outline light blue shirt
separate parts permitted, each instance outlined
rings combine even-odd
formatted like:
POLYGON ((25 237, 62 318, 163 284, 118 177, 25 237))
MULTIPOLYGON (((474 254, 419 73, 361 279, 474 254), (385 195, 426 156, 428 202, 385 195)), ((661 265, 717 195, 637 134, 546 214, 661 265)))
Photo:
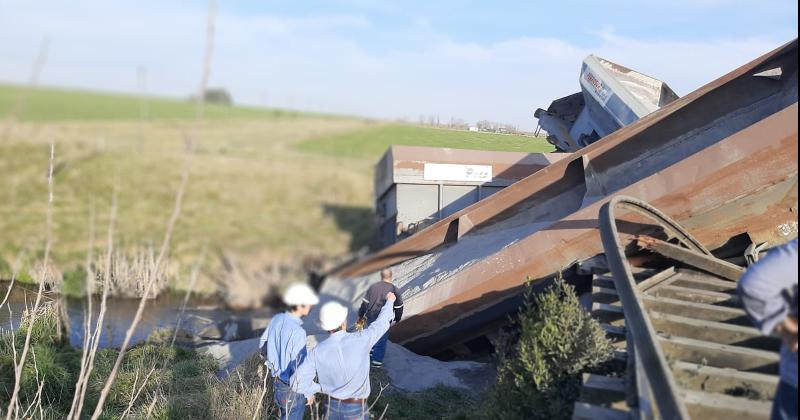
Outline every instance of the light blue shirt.
POLYGON ((352 333, 338 331, 312 349, 305 362, 300 365, 291 383, 296 385, 296 391, 307 396, 320 392, 338 399, 367 398, 370 393, 370 384, 369 380, 370 360, 369 353, 374 344, 388 331, 393 314, 392 301, 387 301, 382 308, 377 319, 364 330, 352 333), (316 376, 319 382, 313 382, 316 376))
POLYGON ((259 348, 267 344, 267 356, 266 365, 273 376, 288 384, 298 365, 303 362, 307 355, 306 340, 306 333, 302 326, 302 320, 298 317, 286 312, 274 316, 267 329, 260 337, 259 348))
MULTIPOLYGON (((762 259, 747 269, 739 281, 738 288, 744 307, 755 326, 767 335, 771 335, 778 324, 783 321, 790 312, 797 316, 797 307, 791 308, 785 294, 796 295, 798 283, 798 267, 797 238, 772 250, 762 259)), ((790 351, 788 347, 784 345, 781 349, 780 374, 781 380, 797 388, 798 384, 798 376, 797 353, 790 351)), ((798 304, 795 296, 793 304, 798 304)))

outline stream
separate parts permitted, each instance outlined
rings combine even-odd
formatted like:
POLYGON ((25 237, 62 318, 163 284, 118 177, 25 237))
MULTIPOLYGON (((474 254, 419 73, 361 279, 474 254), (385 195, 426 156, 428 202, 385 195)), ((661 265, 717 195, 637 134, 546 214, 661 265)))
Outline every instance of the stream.
MULTIPOLYGON (((266 325, 274 310, 269 308, 236 311, 225 308, 223 301, 216 297, 191 296, 189 300, 180 322, 180 328, 206 339, 231 341, 256 337, 266 325)), ((131 340, 131 345, 143 341, 155 330, 175 327, 179 317, 185 294, 177 292, 167 292, 154 299, 147 300, 143 315, 131 340)), ((139 299, 119 298, 108 298, 100 340, 100 347, 119 347, 122 343, 139 305, 139 299)), ((6 330, 18 328, 25 307, 32 307, 35 300, 38 285, 16 283, 7 302, 0 310, 0 329, 6 330)), ((87 299, 67 297, 66 301, 70 328, 70 343, 78 347, 82 346, 87 310, 87 299)), ((92 301, 92 328, 96 325, 101 303, 100 296, 93 296, 92 301)), ((0 300, 4 297, 8 289, 9 282, 0 282, 0 300)), ((48 293, 48 299, 57 298, 52 293, 48 293)))

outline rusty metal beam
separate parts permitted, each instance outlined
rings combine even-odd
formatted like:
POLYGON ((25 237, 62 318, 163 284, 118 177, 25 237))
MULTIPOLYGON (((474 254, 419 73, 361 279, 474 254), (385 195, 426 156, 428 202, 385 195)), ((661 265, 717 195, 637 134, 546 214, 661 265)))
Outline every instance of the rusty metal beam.
MULTIPOLYGON (((357 304, 363 287, 380 267, 405 263, 395 268, 396 280, 404 294, 407 318, 391 330, 391 339, 423 352, 433 352, 467 330, 473 333, 484 329, 487 322, 505 316, 495 311, 510 300, 519 294, 526 278, 545 279, 575 262, 603 253, 597 229, 597 215, 601 206, 616 195, 630 195, 646 200, 689 229, 698 240, 712 248, 745 231, 757 242, 781 243, 796 234, 797 206, 797 44, 796 40, 759 58, 588 147, 524 179, 401 242, 338 271, 323 284, 323 292, 357 304), (779 65, 784 71, 781 80, 752 77, 756 73, 779 65), (494 310, 493 319, 481 319, 494 310)), ((620 210, 620 233, 628 238, 659 230, 633 212, 620 210)))
MULTIPOLYGON (((569 180, 572 176, 571 167, 575 161, 584 163, 593 169, 592 160, 599 159, 605 164, 616 155, 621 161, 643 153, 654 153, 658 141, 654 138, 642 138, 642 145, 628 144, 625 151, 619 150, 622 145, 640 137, 649 137, 653 130, 666 128, 661 134, 674 135, 689 128, 680 128, 684 123, 697 125, 698 117, 710 121, 736 106, 735 102, 740 99, 724 91, 728 88, 760 89, 756 87, 738 86, 749 83, 763 85, 767 80, 744 80, 768 66, 796 60, 797 52, 797 39, 754 60, 639 120, 617 131, 597 142, 552 165, 488 198, 472 205, 432 225, 420 232, 402 241, 343 267, 338 267, 328 275, 334 278, 347 278, 368 274, 430 252, 447 244, 448 228, 464 216, 474 226, 495 222, 513 212, 534 204, 542 198, 540 193, 546 186, 569 180), (723 103, 710 105, 710 96, 724 96, 723 103), (676 117, 683 120, 681 124, 675 124, 676 117)), ((789 67, 783 70, 784 77, 795 77, 796 61, 793 68, 789 67)), ((749 91, 745 93, 757 99, 759 95, 749 91)), ((797 155, 795 147, 794 159, 796 168, 797 155)), ((662 168, 654 167, 654 172, 662 168)))
MULTIPOLYGON (((721 242, 740 232, 772 232, 774 242, 779 242, 779 226, 796 218, 797 188, 797 149, 797 108, 796 104, 725 140, 677 163, 662 173, 640 181, 618 192, 622 194, 637 194, 675 217, 682 223, 697 217, 705 219, 707 214, 726 215, 691 231, 702 241, 708 243, 721 242), (782 205, 783 197, 760 213, 749 211, 749 200, 765 199, 768 190, 763 185, 783 188, 790 204, 782 205), (672 178, 671 189, 664 191, 659 185, 658 177, 672 178), (680 180, 680 174, 693 173, 693 178, 680 180), (742 167, 759 168, 753 171, 743 171, 742 167), (695 197, 687 205, 686 197, 695 197), (760 142, 750 141, 760 135, 760 142), (753 177, 761 178, 753 184, 753 177)), ((492 304, 518 293, 527 276, 539 279, 558 271, 571 261, 577 261, 603 252, 596 226, 596 216, 605 199, 583 208, 505 247, 490 258, 479 260, 442 283, 431 286, 428 293, 415 295, 406 300, 406 308, 412 308, 414 316, 392 329, 392 340, 408 342, 435 334, 460 319, 483 310, 492 304)), ((653 228, 639 219, 632 219, 624 228, 632 235, 653 228)))
POLYGON ((703 270, 721 277, 736 282, 744 272, 743 268, 723 260, 663 241, 648 237, 642 236, 637 238, 637 243, 642 249, 646 249, 652 251, 669 258, 703 270))
MULTIPOLYGON (((640 410, 656 412, 665 418, 689 418, 686 407, 679 397, 677 385, 664 355, 665 351, 659 344, 654 324, 648 316, 642 300, 642 293, 637 287, 620 238, 617 216, 618 207, 638 208, 638 212, 672 230, 675 236, 679 236, 684 244, 697 243, 696 239, 682 229, 671 219, 646 203, 624 196, 617 196, 601 207, 599 219, 601 237, 609 266, 614 277, 616 289, 625 312, 625 327, 629 330, 633 346, 628 346, 633 350, 635 357, 635 377, 638 385, 646 383, 654 397, 639 392, 640 410)), ((704 249, 701 244, 694 249, 704 249)))

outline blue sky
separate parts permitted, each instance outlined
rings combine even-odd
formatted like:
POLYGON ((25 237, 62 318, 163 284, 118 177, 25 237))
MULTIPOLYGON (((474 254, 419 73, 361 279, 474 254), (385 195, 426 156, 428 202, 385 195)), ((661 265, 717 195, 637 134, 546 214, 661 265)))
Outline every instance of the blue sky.
MULTIPOLYGON (((210 85, 228 87, 236 102, 415 121, 422 115, 439 115, 443 121, 455 116, 472 122, 483 118, 513 123, 527 129, 534 129, 533 109, 547 106, 552 99, 578 91, 579 62, 591 52, 664 80, 682 95, 797 36, 797 4, 793 1, 764 0, 760 1, 703 0, 583 2, 459 1, 369 1, 365 0, 313 1, 247 1, 217 0, 217 30, 210 85)), ((40 77, 41 84, 130 92, 136 92, 136 68, 146 67, 148 90, 150 94, 184 97, 196 91, 200 77, 207 5, 204 1, 165 0, 115 1, 74 1, 0 0, 0 80, 25 83, 42 37, 50 37, 49 57, 40 77)))

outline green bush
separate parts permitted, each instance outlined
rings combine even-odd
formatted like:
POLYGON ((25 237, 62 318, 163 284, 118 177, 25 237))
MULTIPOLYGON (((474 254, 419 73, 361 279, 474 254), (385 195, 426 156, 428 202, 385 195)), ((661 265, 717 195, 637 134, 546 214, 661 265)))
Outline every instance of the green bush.
POLYGON ((63 273, 62 278, 61 293, 71 297, 83 297, 86 293, 86 285, 87 271, 82 265, 78 265, 72 270, 68 270, 63 273))
POLYGON ((494 388, 489 391, 482 410, 485 417, 511 419, 567 419, 571 417, 574 403, 578 397, 581 383, 580 374, 585 370, 597 367, 611 358, 613 348, 599 324, 582 308, 572 287, 559 278, 542 293, 534 294, 530 285, 526 286, 525 301, 516 318, 519 329, 518 337, 505 335, 495 343, 497 348, 498 376, 494 388))

